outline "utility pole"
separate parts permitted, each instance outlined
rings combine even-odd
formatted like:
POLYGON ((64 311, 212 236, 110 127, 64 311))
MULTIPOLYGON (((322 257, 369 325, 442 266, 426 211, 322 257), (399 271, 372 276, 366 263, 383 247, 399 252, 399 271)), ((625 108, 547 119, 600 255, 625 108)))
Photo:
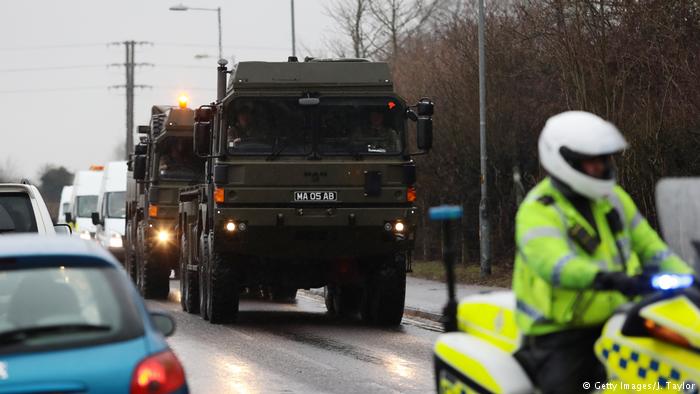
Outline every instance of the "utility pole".
POLYGON ((479 206, 480 246, 480 266, 481 276, 483 277, 491 274, 490 226, 488 211, 488 196, 487 192, 488 176, 488 160, 486 140, 486 92, 485 75, 486 71, 485 56, 485 23, 484 0, 479 0, 479 14, 478 35, 479 57, 479 90, 480 112, 480 159, 481 174, 480 178, 481 188, 481 198, 479 206))
POLYGON ((134 88, 149 88, 152 86, 144 85, 135 85, 135 66, 153 66, 153 64, 147 63, 135 63, 135 45, 151 44, 147 42, 128 41, 111 43, 114 45, 124 45, 126 53, 126 60, 124 64, 113 64, 110 66, 124 66, 126 73, 126 84, 112 86, 109 88, 125 88, 126 92, 126 146, 125 153, 127 161, 132 151, 133 147, 134 113, 134 88))
POLYGON ((291 14, 292 44, 292 56, 296 57, 296 53, 295 32, 295 13, 294 0, 291 0, 291 14))

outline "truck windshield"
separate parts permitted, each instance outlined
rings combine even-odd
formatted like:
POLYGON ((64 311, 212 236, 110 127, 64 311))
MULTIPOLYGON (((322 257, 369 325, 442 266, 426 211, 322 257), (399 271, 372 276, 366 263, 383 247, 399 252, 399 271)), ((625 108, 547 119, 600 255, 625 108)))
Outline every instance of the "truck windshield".
POLYGON ((192 138, 182 137, 169 137, 163 141, 159 143, 157 149, 158 157, 157 161, 159 178, 165 180, 190 181, 200 180, 203 176, 204 168, 204 164, 203 160, 195 156, 193 151, 192 138))
POLYGON ((107 212, 107 217, 112 218, 126 218, 125 192, 111 192, 106 194, 107 212))
POLYGON ((263 154, 300 155, 310 153, 312 144, 312 119, 308 111, 298 103, 298 98, 241 98, 234 101, 227 109, 226 123, 227 127, 226 140, 227 149, 229 154, 263 154))
POLYGON ((94 195, 84 195, 77 197, 77 216, 80 217, 87 218, 91 217, 92 212, 97 212, 97 204, 98 196, 94 195))
POLYGON ((403 136, 405 120, 404 115, 405 111, 401 103, 393 98, 330 98, 324 97, 320 100, 319 123, 319 152, 323 154, 383 155, 400 154, 403 150, 403 136))

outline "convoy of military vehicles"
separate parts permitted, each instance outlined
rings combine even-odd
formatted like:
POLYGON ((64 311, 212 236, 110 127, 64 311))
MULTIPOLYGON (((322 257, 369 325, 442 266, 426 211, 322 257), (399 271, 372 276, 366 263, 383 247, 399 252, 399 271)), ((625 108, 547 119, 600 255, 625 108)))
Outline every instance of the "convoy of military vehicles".
POLYGON ((216 100, 193 110, 182 106, 153 106, 149 126, 139 126, 140 140, 129 163, 126 212, 125 266, 145 298, 167 298, 172 274, 180 278, 182 309, 215 323, 235 322, 241 293, 262 294, 277 300, 293 300, 298 289, 323 288, 329 314, 361 316, 364 321, 379 325, 399 325, 404 307, 406 276, 414 244, 416 223, 416 166, 411 157, 431 150, 433 102, 424 98, 411 107, 395 92, 388 64, 361 60, 298 60, 292 56, 287 62, 240 62, 230 71, 224 60, 219 63, 216 100), (416 121, 416 140, 410 139, 408 120, 416 121))

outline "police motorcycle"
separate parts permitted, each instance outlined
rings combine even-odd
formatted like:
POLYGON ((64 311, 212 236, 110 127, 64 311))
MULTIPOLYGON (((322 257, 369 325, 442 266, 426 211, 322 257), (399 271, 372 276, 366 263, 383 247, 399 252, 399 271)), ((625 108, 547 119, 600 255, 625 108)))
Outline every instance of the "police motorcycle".
MULTIPOLYGON (((629 393, 652 392, 698 393, 700 381, 700 287, 692 275, 659 274, 638 277, 640 288, 648 290, 648 294, 639 301, 620 308, 606 323, 593 351, 606 368, 608 382, 582 382, 584 389, 604 393, 629 393)), ((468 296, 458 303, 455 299, 453 266, 454 254, 450 232, 450 222, 459 219, 463 213, 461 207, 443 206, 430 209, 430 219, 442 221, 444 232, 443 248, 448 284, 448 301, 445 307, 443 320, 446 333, 439 336, 433 350, 436 387, 439 393, 532 393, 537 391, 529 377, 513 355, 519 348, 521 337, 515 322, 516 301, 512 291, 495 291, 468 296)))

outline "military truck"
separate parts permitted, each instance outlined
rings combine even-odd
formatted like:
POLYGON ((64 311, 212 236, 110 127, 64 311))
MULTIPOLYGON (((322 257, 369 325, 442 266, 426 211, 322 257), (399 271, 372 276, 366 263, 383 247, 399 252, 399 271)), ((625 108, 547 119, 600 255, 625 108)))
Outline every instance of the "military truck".
POLYGON ((202 182, 204 160, 194 155, 192 134, 194 111, 184 106, 152 106, 150 126, 138 128, 146 136, 136 147, 132 162, 132 179, 127 186, 127 214, 126 245, 127 258, 126 267, 134 279, 142 295, 147 298, 166 298, 169 292, 169 278, 172 270, 179 271, 179 254, 178 243, 175 238, 178 213, 178 196, 180 188, 202 182))
POLYGON ((416 167, 410 156, 425 153, 431 148, 433 102, 423 98, 412 108, 395 93, 388 64, 364 61, 308 59, 302 63, 291 57, 289 62, 241 62, 230 72, 223 60, 218 67, 218 100, 195 111, 194 148, 197 155, 207 159, 203 184, 181 190, 179 218, 181 259, 181 289, 183 310, 199 314, 213 324, 236 320, 241 289, 269 289, 274 298, 294 298, 298 289, 325 287, 327 311, 341 315, 360 315, 365 321, 380 325, 399 325, 404 309, 406 274, 413 248, 416 217, 416 167), (417 121, 417 150, 413 152, 409 149, 407 119, 417 121))

